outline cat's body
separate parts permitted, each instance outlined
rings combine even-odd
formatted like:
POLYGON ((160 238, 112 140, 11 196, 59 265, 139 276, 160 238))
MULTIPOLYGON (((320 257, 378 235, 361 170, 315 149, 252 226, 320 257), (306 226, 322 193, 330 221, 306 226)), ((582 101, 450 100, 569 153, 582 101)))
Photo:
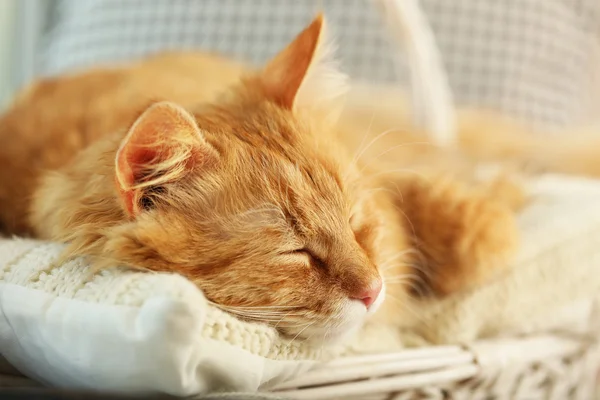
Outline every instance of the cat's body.
MULTIPOLYGON (((118 264, 152 270, 179 272, 196 282, 213 302, 245 318, 273 323, 288 333, 319 337, 335 337, 357 326, 388 297, 379 316, 397 325, 407 320, 401 305, 414 306, 413 279, 423 280, 436 296, 463 289, 484 279, 497 266, 502 266, 518 244, 513 209, 521 203, 519 190, 504 181, 491 185, 473 180, 472 162, 453 151, 425 144, 426 137, 408 132, 388 103, 385 107, 365 107, 365 97, 351 96, 338 123, 341 76, 333 76, 326 63, 321 18, 317 18, 291 45, 260 71, 246 74, 244 67, 217 57, 198 54, 168 54, 135 64, 40 81, 23 94, 0 120, 0 230, 69 242, 71 254, 89 254, 101 268, 118 264), (147 108, 153 100, 164 101, 147 108)), ((512 156, 517 163, 527 160, 536 145, 533 139, 521 140, 508 125, 494 136, 495 145, 485 147, 485 134, 475 132, 468 118, 461 129, 463 150, 474 159, 500 160, 512 156)))

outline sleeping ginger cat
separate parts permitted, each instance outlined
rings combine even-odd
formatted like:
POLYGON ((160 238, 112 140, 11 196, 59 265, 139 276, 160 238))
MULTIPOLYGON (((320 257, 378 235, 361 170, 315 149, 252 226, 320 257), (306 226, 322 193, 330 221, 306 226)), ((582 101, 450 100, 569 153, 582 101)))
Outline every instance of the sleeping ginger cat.
POLYGON ((536 140, 509 133, 510 126, 498 126, 494 136, 480 134, 467 124, 462 126, 462 153, 423 144, 423 136, 397 129, 397 116, 383 111, 382 99, 375 99, 367 110, 357 102, 341 106, 346 84, 344 76, 335 69, 327 46, 324 20, 320 15, 286 48, 259 71, 251 71, 230 61, 203 54, 166 54, 134 64, 43 80, 18 97, 11 109, 0 120, 0 230, 69 243, 68 255, 87 255, 100 268, 121 265, 148 270, 178 272, 195 282, 213 303, 244 318, 274 324, 284 333, 302 337, 331 340, 357 328, 371 313, 397 325, 409 320, 405 308, 417 308, 420 300, 411 289, 415 278, 424 282, 433 295, 442 296, 481 282, 509 257, 518 243, 513 210, 522 201, 519 188, 506 181, 480 182, 473 177, 470 159, 501 160, 509 150, 519 163, 535 152, 536 140))

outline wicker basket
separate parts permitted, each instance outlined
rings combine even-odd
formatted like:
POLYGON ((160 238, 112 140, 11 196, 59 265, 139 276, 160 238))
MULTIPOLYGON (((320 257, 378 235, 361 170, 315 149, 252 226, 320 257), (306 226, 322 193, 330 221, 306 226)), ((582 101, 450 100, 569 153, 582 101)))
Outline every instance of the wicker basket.
POLYGON ((570 337, 566 335, 549 334, 482 341, 462 346, 441 346, 407 350, 400 352, 338 359, 275 389, 278 394, 295 399, 395 399, 554 399, 558 400, 573 399, 589 400, 597 398, 600 394, 597 390, 597 374, 600 369, 600 349, 594 337, 570 337))

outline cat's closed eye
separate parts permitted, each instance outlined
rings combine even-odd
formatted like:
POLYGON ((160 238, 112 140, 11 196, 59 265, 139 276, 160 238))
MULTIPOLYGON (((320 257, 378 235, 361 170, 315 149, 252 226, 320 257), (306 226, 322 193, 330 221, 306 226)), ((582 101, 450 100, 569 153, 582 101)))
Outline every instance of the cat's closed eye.
POLYGON ((310 250, 306 248, 299 248, 288 253, 291 254, 306 257, 309 262, 316 267, 321 268, 325 268, 326 264, 323 260, 323 259, 318 256, 313 252, 310 250))
POLYGON ((312 254, 305 248, 299 248, 297 249, 285 252, 285 254, 295 256, 300 256, 308 258, 312 258, 312 254))

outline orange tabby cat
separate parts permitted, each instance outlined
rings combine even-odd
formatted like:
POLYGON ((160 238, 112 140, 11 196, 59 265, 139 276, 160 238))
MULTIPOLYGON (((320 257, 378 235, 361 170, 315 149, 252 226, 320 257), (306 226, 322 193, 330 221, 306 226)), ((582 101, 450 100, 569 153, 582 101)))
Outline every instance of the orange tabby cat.
POLYGON ((513 186, 480 184, 470 178, 460 181, 438 171, 469 172, 469 166, 452 151, 413 144, 424 139, 402 131, 380 134, 396 124, 395 116, 372 107, 363 116, 364 106, 342 105, 346 83, 331 61, 323 17, 319 16, 287 47, 258 72, 214 56, 198 54, 166 54, 133 64, 43 80, 22 94, 0 121, 0 224, 6 232, 68 242, 70 255, 89 255, 98 267, 122 265, 156 271, 174 271, 194 281, 212 302, 243 317, 275 324, 283 333, 330 340, 352 330, 384 304, 378 315, 397 324, 407 321, 402 305, 419 304, 411 289, 412 278, 422 279, 437 296, 460 290, 485 278, 516 246, 516 231, 512 209, 517 203, 513 186))

